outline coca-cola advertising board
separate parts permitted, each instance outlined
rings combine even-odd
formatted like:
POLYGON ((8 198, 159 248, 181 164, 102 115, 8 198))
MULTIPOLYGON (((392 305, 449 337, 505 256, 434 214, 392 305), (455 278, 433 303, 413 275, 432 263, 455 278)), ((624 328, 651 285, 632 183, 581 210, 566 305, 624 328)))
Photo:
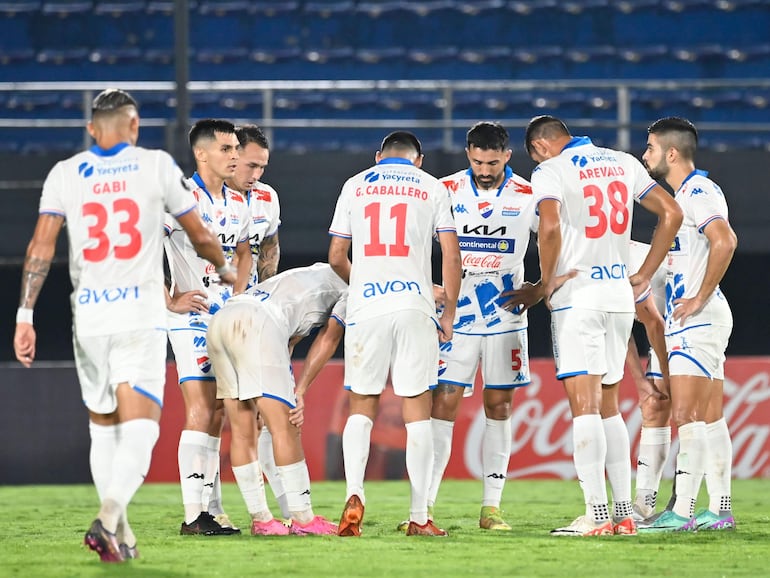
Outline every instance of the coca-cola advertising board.
MULTIPOLYGON (((516 391, 512 421, 512 446, 508 478, 575 478, 572 458, 571 418, 561 382, 555 379, 553 361, 549 359, 531 360, 532 383, 516 391)), ((737 478, 770 477, 770 357, 732 357, 727 360, 725 386, 725 415, 732 435, 733 447, 733 476, 737 478)), ((347 416, 347 392, 342 388, 344 369, 342 361, 335 360, 326 365, 306 396, 306 420, 302 430, 303 445, 312 480, 343 479, 341 435, 347 416)), ((381 398, 380 410, 372 432, 372 446, 367 474, 368 479, 401 479, 405 477, 404 452, 406 439, 399 400, 388 388, 381 398)), ((481 478, 481 445, 485 419, 481 399, 481 381, 477 378, 476 394, 463 400, 455 426, 451 459, 445 474, 451 478, 481 478)), ((160 435, 147 481, 178 482, 177 449, 179 435, 184 423, 184 406, 172 363, 167 372, 166 395, 160 435)), ((620 388, 620 408, 627 425, 632 444, 632 457, 637 453, 641 421, 634 382, 626 375, 620 388)), ((229 431, 227 426, 223 434, 222 453, 222 480, 233 481, 229 460, 229 431)), ((294 362, 295 376, 301 371, 302 361, 294 362)), ((671 477, 672 468, 670 459, 664 476, 671 477)), ((673 457, 678 447, 674 428, 673 457)))

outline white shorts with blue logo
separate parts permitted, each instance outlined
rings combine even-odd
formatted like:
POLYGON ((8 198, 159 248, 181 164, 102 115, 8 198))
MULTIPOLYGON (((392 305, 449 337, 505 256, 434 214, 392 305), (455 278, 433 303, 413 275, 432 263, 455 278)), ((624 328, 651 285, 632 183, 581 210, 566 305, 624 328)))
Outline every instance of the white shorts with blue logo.
POLYGON ((422 311, 407 309, 352 323, 347 324, 345 334, 345 388, 362 395, 380 395, 384 389, 390 371, 394 394, 403 397, 412 397, 436 388, 439 358, 437 323, 422 311))
POLYGON ((105 336, 73 336, 73 346, 77 371, 84 403, 90 411, 100 414, 109 414, 117 409, 116 389, 119 384, 126 383, 136 391, 153 400, 162 408, 166 373, 166 332, 162 329, 129 331, 105 336))
POLYGON ((454 333, 450 343, 440 343, 439 382, 464 387, 464 395, 468 396, 472 395, 477 371, 480 363, 484 387, 491 389, 511 389, 530 384, 530 376, 527 327, 513 331, 490 335, 473 335, 454 333))
POLYGON ((288 322, 280 312, 271 305, 234 301, 228 302, 211 320, 208 335, 208 351, 217 376, 217 398, 246 400, 264 397, 280 400, 291 408, 296 406, 295 384, 291 371, 288 322))
POLYGON ((678 330, 666 335, 666 344, 669 360, 669 375, 704 376, 713 379, 724 379, 724 373, 725 353, 732 330, 731 326, 702 325, 678 330))
POLYGON ((195 315, 174 313, 169 311, 167 315, 168 329, 168 338, 173 349, 177 370, 179 384, 192 380, 203 381, 215 381, 215 374, 207 350, 207 334, 208 326, 212 316, 207 313, 195 315))
POLYGON ((601 375, 603 384, 615 384, 623 378, 626 353, 635 313, 607 312, 572 307, 551 311, 551 328, 557 380, 578 375, 601 375))

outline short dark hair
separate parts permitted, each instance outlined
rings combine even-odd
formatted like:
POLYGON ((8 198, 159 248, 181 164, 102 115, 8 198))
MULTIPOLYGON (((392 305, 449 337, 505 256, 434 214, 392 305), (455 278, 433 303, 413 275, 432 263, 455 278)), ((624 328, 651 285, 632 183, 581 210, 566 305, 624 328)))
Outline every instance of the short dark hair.
POLYGON ((231 134, 235 134, 235 126, 230 121, 219 119, 203 119, 196 122, 191 128, 189 132, 189 144, 193 149, 201 139, 216 140, 216 133, 231 134))
POLYGON ((269 142, 264 132, 258 125, 252 124, 247 124, 236 127, 235 132, 236 135, 242 148, 250 143, 254 143, 264 149, 269 149, 269 142))
POLYGON ((474 147, 486 150, 505 151, 510 148, 508 131, 498 122, 481 121, 472 126, 467 133, 467 144, 468 148, 474 147))
POLYGON ((550 139, 559 136, 570 136, 569 130, 563 121, 551 115, 541 115, 531 119, 526 129, 525 136, 525 146, 527 153, 531 155, 531 145, 532 141, 542 138, 550 139))
POLYGON ((676 148, 682 156, 689 160, 693 160, 698 142, 698 135, 697 130, 693 123, 686 119, 681 117, 664 117, 656 121, 648 127, 648 133, 656 135, 666 141, 666 146, 676 148))
POLYGON ((383 140, 380 147, 380 151, 384 152, 387 150, 412 151, 416 152, 419 157, 422 154, 421 149, 421 143, 413 133, 406 131, 394 131, 386 136, 383 140))
POLYGON ((114 88, 110 88, 103 91, 96 96, 92 102, 92 118, 100 116, 104 114, 110 114, 126 106, 131 106, 138 110, 138 105, 136 100, 127 92, 123 90, 114 88))

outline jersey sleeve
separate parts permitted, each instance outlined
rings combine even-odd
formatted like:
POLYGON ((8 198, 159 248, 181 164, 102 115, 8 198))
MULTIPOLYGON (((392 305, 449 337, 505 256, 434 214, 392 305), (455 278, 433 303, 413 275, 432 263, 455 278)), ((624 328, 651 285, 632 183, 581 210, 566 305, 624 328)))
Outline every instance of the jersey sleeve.
POLYGON ((645 197, 650 190, 654 188, 657 184, 655 180, 651 178, 649 174, 640 161, 631 155, 627 155, 628 161, 627 166, 633 177, 634 189, 632 193, 636 201, 639 202, 645 197))
POLYGON ((39 205, 39 213, 56 215, 64 217, 66 214, 66 208, 61 194, 64 179, 62 163, 57 163, 48 174, 44 183, 39 205))
POLYGON ((441 182, 437 181, 434 189, 435 209, 436 207, 434 224, 436 233, 449 232, 456 232, 456 227, 453 215, 452 215, 449 190, 441 182))
POLYGON ((182 172, 171 156, 162 151, 156 151, 159 157, 158 164, 159 174, 158 178, 164 193, 164 202, 167 212, 176 217, 181 216, 196 207, 196 202, 189 185, 182 172))
POLYGON ((555 200, 561 203, 563 198, 562 193, 561 179, 555 169, 547 163, 542 163, 533 170, 531 178, 531 184, 536 206, 543 200, 555 200))
POLYGON ((280 204, 279 197, 276 191, 273 188, 272 193, 272 200, 269 206, 268 216, 269 226, 265 233, 265 237, 276 234, 281 223, 280 216, 280 204))
POLYGON ((337 201, 334 214, 332 220, 329 230, 329 234, 333 236, 337 236, 345 238, 352 238, 350 219, 349 200, 351 185, 349 180, 344 186, 337 201))
POLYGON ((699 186, 695 186, 689 191, 687 199, 688 210, 697 228, 698 232, 702 233, 707 225, 713 221, 719 219, 728 220, 726 205, 722 191, 717 185, 710 181, 706 181, 699 186))

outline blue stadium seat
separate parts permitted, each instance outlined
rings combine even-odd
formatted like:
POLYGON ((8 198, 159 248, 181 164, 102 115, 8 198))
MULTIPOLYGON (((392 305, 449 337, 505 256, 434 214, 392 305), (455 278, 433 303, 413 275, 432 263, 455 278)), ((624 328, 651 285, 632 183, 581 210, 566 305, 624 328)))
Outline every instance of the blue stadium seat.
POLYGON ((143 0, 96 0, 94 7, 94 13, 97 15, 104 15, 119 18, 139 14, 144 12, 146 7, 146 2, 143 0))
POLYGON ((226 16, 228 15, 241 16, 253 14, 256 12, 255 6, 256 2, 252 2, 247 0, 201 0, 197 8, 201 15, 206 16, 226 16))
POLYGON ((20 15, 33 13, 38 11, 42 4, 41 0, 15 0, 8 2, 9 1, 0 2, 0 16, 7 17, 15 17, 20 15))
POLYGON ((78 0, 48 0, 43 3, 41 10, 43 15, 54 15, 63 18, 90 13, 94 5, 92 1, 78 0))
POLYGON ((539 11, 547 11, 559 8, 559 2, 556 0, 530 0, 526 1, 520 0, 510 0, 507 6, 510 11, 520 16, 528 16, 534 12, 539 11))

